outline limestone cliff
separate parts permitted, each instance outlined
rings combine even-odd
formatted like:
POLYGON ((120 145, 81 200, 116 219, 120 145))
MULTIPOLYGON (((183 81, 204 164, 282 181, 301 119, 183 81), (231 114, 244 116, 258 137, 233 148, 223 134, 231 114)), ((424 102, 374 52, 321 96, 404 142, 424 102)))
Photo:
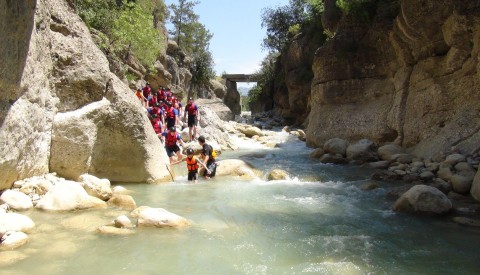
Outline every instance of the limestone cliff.
POLYGON ((168 160, 141 106, 129 88, 110 71, 107 59, 95 45, 87 28, 65 1, 41 0, 28 0, 22 1, 0 0, 0 35, 2 39, 0 51, 0 87, 3 91, 0 96, 0 190, 10 187, 15 180, 55 171, 61 176, 74 179, 83 173, 89 173, 118 182, 158 182, 171 179, 166 164, 168 160))
POLYGON ((287 91, 276 95, 277 110, 287 109, 294 114, 303 115, 293 103, 299 102, 305 111, 311 108, 306 124, 307 144, 313 147, 321 146, 328 139, 338 137, 354 141, 367 137, 379 143, 395 142, 409 149, 416 155, 427 158, 453 150, 468 154, 480 150, 480 64, 479 60, 480 38, 480 1, 465 1, 402 0, 398 1, 379 1, 369 19, 352 15, 344 15, 338 20, 338 9, 335 16, 329 16, 327 5, 323 22, 336 35, 325 43, 317 46, 312 60, 303 61, 288 69, 287 64, 295 64, 295 55, 312 53, 294 43, 289 47, 288 59, 282 61, 287 91), (291 99, 292 90, 303 90, 293 83, 299 83, 297 70, 303 65, 312 64, 311 90, 302 92, 303 100, 291 99), (286 106, 278 106, 282 100, 280 94, 285 98, 286 106))

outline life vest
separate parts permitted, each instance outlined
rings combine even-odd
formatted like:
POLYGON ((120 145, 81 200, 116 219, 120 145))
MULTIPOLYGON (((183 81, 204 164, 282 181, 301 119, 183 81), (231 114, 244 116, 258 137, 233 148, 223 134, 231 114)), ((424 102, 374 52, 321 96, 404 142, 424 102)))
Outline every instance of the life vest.
POLYGON ((157 99, 159 100, 163 100, 162 101, 166 99, 166 95, 164 90, 159 90, 157 95, 157 99))
POLYGON ((158 134, 162 132, 160 120, 158 119, 154 119, 152 120, 151 121, 152 125, 154 130, 156 134, 158 134))
POLYGON ((195 156, 194 155, 191 159, 187 157, 186 159, 187 167, 189 172, 193 171, 197 171, 199 167, 198 163, 195 156))
POLYGON ((167 132, 166 140, 165 142, 167 147, 175 146, 177 142, 178 138, 178 134, 176 134, 172 136, 171 133, 172 132, 167 132))
POLYGON ((145 98, 149 98, 148 97, 151 93, 151 88, 149 86, 145 86, 143 89, 143 94, 145 98))
POLYGON ((196 116, 197 114, 197 106, 193 103, 191 104, 189 104, 186 106, 188 113, 189 116, 196 116))
POLYGON ((172 107, 171 107, 167 109, 166 113, 166 117, 172 119, 174 119, 176 115, 175 114, 174 110, 176 110, 172 107))

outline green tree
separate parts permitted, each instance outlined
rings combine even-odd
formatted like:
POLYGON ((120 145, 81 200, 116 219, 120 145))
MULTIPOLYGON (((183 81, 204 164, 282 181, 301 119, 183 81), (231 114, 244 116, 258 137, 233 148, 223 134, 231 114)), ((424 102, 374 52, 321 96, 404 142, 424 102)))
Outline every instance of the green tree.
POLYGON ((163 45, 163 42, 159 32, 153 25, 153 16, 150 10, 143 6, 130 2, 124 2, 124 9, 121 10, 113 24, 113 37, 114 49, 120 52, 124 51, 128 55, 131 51, 136 56, 141 63, 151 66, 157 58, 163 45))
POLYGON ((294 36, 302 31, 304 27, 318 19, 323 10, 323 0, 290 0, 289 5, 282 6, 275 8, 265 8, 262 12, 262 27, 266 28, 267 34, 263 41, 263 47, 271 51, 276 51, 281 52, 294 36))
POLYGON ((177 45, 186 51, 186 52, 191 53, 189 46, 192 38, 190 34, 192 33, 195 28, 195 24, 199 21, 199 17, 193 10, 194 6, 200 3, 199 1, 195 1, 179 0, 178 5, 172 4, 169 7, 172 13, 170 19, 173 26, 173 29, 169 31, 169 33, 177 43, 177 45))

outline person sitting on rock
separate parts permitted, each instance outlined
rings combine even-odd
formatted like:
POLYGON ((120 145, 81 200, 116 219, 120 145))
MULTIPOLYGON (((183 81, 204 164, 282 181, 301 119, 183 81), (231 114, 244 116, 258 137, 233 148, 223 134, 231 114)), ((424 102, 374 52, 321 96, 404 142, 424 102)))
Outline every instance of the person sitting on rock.
POLYGON ((182 161, 182 156, 180 148, 176 142, 180 142, 183 146, 185 144, 181 138, 180 134, 177 133, 175 127, 171 127, 167 130, 169 131, 164 131, 162 134, 164 140, 165 148, 171 164, 175 164, 182 161), (177 156, 177 160, 175 160, 175 153, 177 156))
POLYGON ((203 136, 199 136, 198 141, 199 143, 202 147, 202 153, 203 163, 208 169, 205 170, 203 175, 205 179, 209 179, 215 176, 217 167, 215 158, 212 154, 213 152, 213 148, 212 146, 205 143, 205 137, 203 136))
POLYGON ((193 98, 189 97, 187 104, 185 107, 183 120, 186 121, 186 117, 188 113, 188 120, 187 124, 189 128, 189 134, 190 140, 194 141, 196 138, 197 125, 199 120, 199 116, 198 107, 193 101, 193 98))

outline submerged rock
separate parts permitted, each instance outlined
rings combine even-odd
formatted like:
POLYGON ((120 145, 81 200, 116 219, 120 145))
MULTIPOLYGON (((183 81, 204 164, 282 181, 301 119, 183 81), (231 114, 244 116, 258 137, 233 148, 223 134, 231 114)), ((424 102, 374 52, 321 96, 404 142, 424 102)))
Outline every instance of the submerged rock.
POLYGON ((269 181, 274 180, 284 180, 288 178, 288 174, 285 170, 279 169, 275 169, 271 171, 270 171, 268 175, 267 174, 267 178, 269 181))

